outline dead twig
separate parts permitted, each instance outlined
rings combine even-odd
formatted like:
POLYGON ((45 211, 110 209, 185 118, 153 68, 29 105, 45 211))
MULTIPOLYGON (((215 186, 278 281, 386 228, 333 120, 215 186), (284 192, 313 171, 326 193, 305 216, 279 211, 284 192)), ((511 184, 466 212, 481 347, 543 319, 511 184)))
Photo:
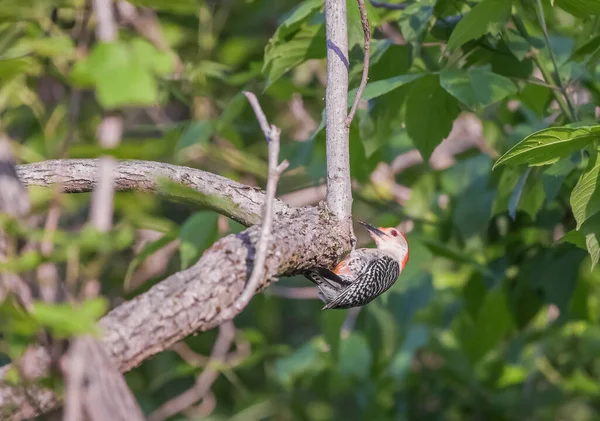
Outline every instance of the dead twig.
POLYGON ((366 13, 364 0, 357 0, 361 17, 361 22, 364 34, 364 52, 362 76, 361 81, 354 100, 351 110, 346 119, 345 124, 347 128, 349 128, 355 115, 364 90, 368 81, 370 54, 370 44, 371 34, 367 15, 366 13))
POLYGON ((266 196, 264 204, 263 218, 260 235, 256 248, 256 254, 251 275, 245 288, 240 296, 228 311, 239 313, 249 302, 252 297, 255 293, 260 281, 264 277, 265 267, 265 262, 268 248, 271 243, 271 233, 273 222, 273 203, 275 199, 277 184, 281 175, 290 164, 285 160, 279 164, 280 134, 280 129, 274 125, 270 125, 255 95, 249 91, 244 93, 255 113, 260 126, 266 138, 268 144, 269 166, 269 172, 266 189, 266 196))
POLYGON ((224 363, 229 349, 235 337, 235 327, 231 321, 227 321, 219 327, 219 332, 211 353, 210 359, 208 364, 198 378, 194 386, 181 394, 163 404, 148 416, 148 421, 162 421, 189 408, 197 402, 209 394, 212 385, 219 375, 219 365, 224 363))

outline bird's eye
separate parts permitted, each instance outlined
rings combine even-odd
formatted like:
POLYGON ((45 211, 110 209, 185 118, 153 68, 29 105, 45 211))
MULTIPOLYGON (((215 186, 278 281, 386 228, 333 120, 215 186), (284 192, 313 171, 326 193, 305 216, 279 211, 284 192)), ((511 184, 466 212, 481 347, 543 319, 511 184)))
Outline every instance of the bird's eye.
POLYGON ((391 235, 395 237, 399 236, 398 235, 398 232, 395 230, 391 230, 391 235))

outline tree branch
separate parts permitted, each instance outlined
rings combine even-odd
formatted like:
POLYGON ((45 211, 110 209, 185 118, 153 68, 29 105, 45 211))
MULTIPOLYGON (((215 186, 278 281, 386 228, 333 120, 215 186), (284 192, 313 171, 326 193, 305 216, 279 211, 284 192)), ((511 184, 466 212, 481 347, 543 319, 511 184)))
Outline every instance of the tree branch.
POLYGON ((209 363, 198 377, 195 384, 191 388, 172 399, 166 402, 148 416, 149 421, 162 421, 171 417, 176 414, 181 412, 190 407, 210 392, 210 388, 219 375, 219 371, 214 365, 224 364, 227 353, 235 337, 235 327, 232 322, 227 322, 220 326, 218 335, 212 350, 209 363))
MULTIPOLYGON (((185 270, 172 275, 142 294, 112 310, 99 323, 104 333, 103 343, 108 354, 122 372, 127 371, 193 333, 212 329, 227 320, 224 315, 237 316, 237 311, 228 311, 245 287, 260 231, 260 226, 254 226, 241 233, 224 237, 207 250, 196 264, 185 270)), ((259 291, 268 286, 273 278, 293 275, 317 266, 333 267, 351 246, 347 228, 324 207, 291 208, 279 214, 273 224, 273 241, 268 248, 265 264, 265 273, 258 285, 259 291)), ((6 419, 19 420, 25 417, 19 405, 23 400, 23 391, 19 388, 1 383, 8 367, 1 367, 0 372, 0 407, 9 409, 6 419)), ((47 389, 31 388, 29 393, 39 407, 46 411, 55 407, 59 402, 47 389)), ((34 351, 36 362, 35 372, 39 377, 46 372, 49 360, 42 349, 34 351)), ((173 167, 172 171, 176 174, 184 172, 184 168, 173 167)), ((245 199, 236 198, 237 203, 243 203, 245 199)), ((83 185, 90 185, 85 179, 83 185)), ((256 189, 250 189, 257 195, 256 189)))
MULTIPOLYGON (((165 195, 168 199, 187 202, 213 210, 237 221, 246 226, 250 226, 260 222, 265 195, 263 190, 238 183, 224 177, 193 168, 149 161, 126 160, 117 162, 113 182, 116 191, 138 191, 165 195), (180 184, 196 191, 193 196, 171 189, 167 189, 160 183, 161 179, 180 184)), ((97 184, 98 159, 69 159, 67 160, 52 160, 17 166, 17 174, 26 186, 50 187, 54 185, 60 185, 64 193, 72 193, 90 192, 97 184)), ((292 209, 275 198, 273 207, 275 215, 286 214, 292 209)))
POLYGON ((349 133, 345 123, 347 114, 348 76, 348 48, 346 2, 337 0, 325 0, 326 35, 327 41, 327 75, 326 98, 326 145, 327 167, 327 206, 339 220, 346 223, 351 231, 351 218, 352 202, 349 151, 349 133))
POLYGON ((239 313, 249 302, 254 294, 260 281, 264 276, 264 266, 267 249, 271 242, 271 233, 273 222, 273 203, 275 199, 277 184, 282 172, 290 165, 286 159, 279 165, 280 135, 280 129, 274 125, 269 124, 263 111, 255 95, 249 92, 244 92, 254 111, 268 143, 269 167, 266 195, 264 206, 262 225, 257 247, 256 258, 254 259, 252 272, 245 288, 241 295, 231 307, 229 311, 239 313))
POLYGON ((351 110, 345 122, 346 127, 349 129, 359 104, 364 90, 368 81, 370 54, 370 44, 371 34, 368 19, 366 12, 364 0, 357 0, 361 17, 361 22, 364 34, 364 53, 362 75, 361 81, 358 89, 357 90, 351 110))

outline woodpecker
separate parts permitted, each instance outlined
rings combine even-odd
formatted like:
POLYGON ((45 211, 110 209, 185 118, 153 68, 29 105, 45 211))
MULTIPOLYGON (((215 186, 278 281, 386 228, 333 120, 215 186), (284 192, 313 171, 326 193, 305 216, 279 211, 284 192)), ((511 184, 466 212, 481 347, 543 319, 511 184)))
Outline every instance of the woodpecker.
POLYGON ((403 233, 394 228, 377 228, 363 221, 357 221, 366 228, 376 244, 377 248, 363 248, 353 250, 337 265, 333 271, 320 267, 307 272, 305 276, 318 286, 320 299, 326 303, 322 310, 331 309, 343 309, 362 306, 368 303, 387 290, 394 284, 407 263, 409 256, 408 243, 403 233))

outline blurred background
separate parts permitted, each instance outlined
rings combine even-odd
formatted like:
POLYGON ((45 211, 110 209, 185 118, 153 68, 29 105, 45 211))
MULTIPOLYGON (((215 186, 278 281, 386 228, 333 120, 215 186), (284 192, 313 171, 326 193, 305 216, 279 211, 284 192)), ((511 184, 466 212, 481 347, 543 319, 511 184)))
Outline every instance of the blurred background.
MULTIPOLYGON (((373 34, 369 84, 349 134, 355 217, 379 226, 397 226, 407 234, 410 246, 409 263, 392 290, 360 310, 323 312, 314 287, 305 278, 281 279, 253 300, 234 322, 235 340, 208 393, 172 419, 237 420, 596 420, 600 419, 600 272, 592 266, 598 259, 598 244, 577 231, 569 196, 588 160, 584 153, 541 167, 501 166, 492 170, 493 163, 516 143, 542 128, 581 121, 593 126, 597 116, 600 9, 595 0, 465 2, 458 0, 395 1, 366 3, 373 34), (470 24, 453 31, 467 17, 470 24)), ((153 160, 198 168, 264 189, 268 171, 265 139, 241 91, 255 91, 269 120, 282 129, 281 157, 292 163, 279 182, 278 197, 294 206, 315 205, 325 197, 325 32, 322 0, 152 0, 116 1, 118 42, 102 45, 95 39, 91 2, 84 0, 0 0, 0 133, 10 137, 21 164, 59 158, 94 158, 106 153, 97 144, 97 129, 108 109, 123 116, 123 141, 109 152, 119 159, 153 160)), ((114 227, 109 236, 94 236, 82 228, 87 220, 91 194, 59 195, 53 190, 30 189, 37 228, 18 233, 25 238, 41 238, 48 211, 59 218, 50 254, 13 256, 5 270, 31 271, 51 262, 69 279, 99 278, 106 306, 112 307, 141 293, 169 275, 192 264, 217 239, 244 227, 210 211, 143 193, 116 193, 114 227)), ((149 413, 191 388, 206 366, 219 329, 188 338, 125 375, 144 412, 149 413)), ((363 34, 356 1, 348 0, 350 88, 357 88, 362 72, 363 34)), ((5 363, 22 351, 33 335, 19 329, 7 300, 0 313, 4 320, 0 347, 5 363)), ((77 331, 63 320, 99 317, 96 310, 85 312, 62 308, 64 319, 41 322, 77 331)), ((365 230, 355 227, 360 246, 373 246, 365 230)))

